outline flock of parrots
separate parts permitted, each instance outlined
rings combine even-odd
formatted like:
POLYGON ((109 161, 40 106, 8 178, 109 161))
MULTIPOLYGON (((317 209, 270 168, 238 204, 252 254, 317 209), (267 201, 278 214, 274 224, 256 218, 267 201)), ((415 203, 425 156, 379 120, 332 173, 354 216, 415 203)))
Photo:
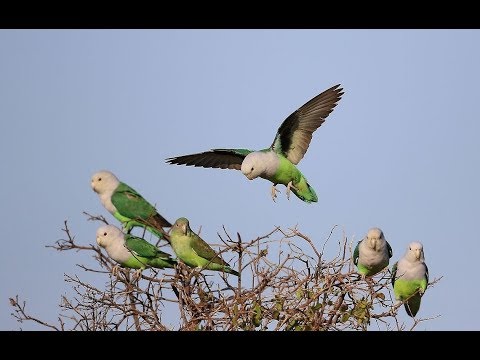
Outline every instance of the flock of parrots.
MULTIPOLYGON (((155 208, 130 186, 120 181, 112 172, 104 170, 94 174, 91 179, 91 187, 98 195, 103 206, 118 220, 122 223, 123 230, 113 225, 103 225, 97 229, 96 238, 98 245, 105 249, 109 257, 123 267, 137 269, 136 275, 146 268, 173 268, 178 260, 193 268, 214 270, 239 276, 240 274, 229 266, 209 245, 190 228, 189 220, 183 217, 176 220, 173 225, 157 212, 155 208), (177 257, 173 258, 167 253, 140 237, 132 235, 131 230, 135 227, 141 227, 149 231, 160 239, 165 239, 170 245, 177 257), (168 232, 164 228, 171 228, 168 232)), ((313 132, 322 125, 343 94, 339 84, 328 89, 316 96, 286 118, 280 126, 270 147, 259 151, 244 149, 215 149, 201 153, 179 156, 166 159, 167 163, 173 164, 211 168, 232 169, 240 170, 250 180, 260 177, 272 182, 271 196, 274 202, 278 191, 275 186, 280 183, 286 186, 286 194, 289 199, 290 191, 303 201, 309 203, 318 201, 316 193, 305 177, 296 166, 305 154, 311 141, 313 132)), ((423 248, 421 242, 413 242, 408 245, 405 255, 392 266, 392 283, 396 300, 404 303, 407 314, 414 318, 419 310, 421 299, 428 285, 428 269, 425 263, 423 248)), ((372 277, 387 267, 393 254, 390 244, 386 241, 382 230, 378 228, 371 228, 363 239, 357 243, 352 259, 362 277, 372 277)), ((113 272, 118 271, 118 267, 114 267, 113 272)))

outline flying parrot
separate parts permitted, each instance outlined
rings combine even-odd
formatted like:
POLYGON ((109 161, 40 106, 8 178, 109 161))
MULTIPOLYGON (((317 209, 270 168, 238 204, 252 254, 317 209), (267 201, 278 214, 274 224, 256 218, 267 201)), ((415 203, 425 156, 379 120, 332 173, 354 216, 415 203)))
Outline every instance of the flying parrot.
POLYGON ((310 144, 313 132, 322 125, 327 117, 333 110, 344 93, 339 85, 335 85, 313 98, 285 119, 279 128, 270 147, 259 151, 244 149, 214 149, 205 152, 168 158, 166 162, 172 164, 210 168, 233 169, 240 170, 250 180, 260 177, 272 182, 271 194, 273 201, 277 196, 275 192, 279 191, 275 186, 280 183, 287 187, 286 193, 288 199, 291 191, 300 199, 308 203, 317 202, 318 198, 314 190, 305 177, 296 166, 304 156, 310 144))

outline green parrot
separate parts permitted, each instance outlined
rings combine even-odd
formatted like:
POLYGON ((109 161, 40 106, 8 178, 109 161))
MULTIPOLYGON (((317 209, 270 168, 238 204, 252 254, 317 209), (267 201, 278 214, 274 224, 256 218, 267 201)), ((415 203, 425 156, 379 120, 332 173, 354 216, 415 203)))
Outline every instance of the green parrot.
POLYGON ((103 170, 95 173, 91 179, 91 187, 99 196, 102 204, 114 217, 122 223, 125 231, 129 233, 133 227, 145 227, 151 232, 160 238, 169 240, 168 233, 162 228, 167 227, 171 227, 171 223, 159 214, 155 208, 136 191, 128 185, 122 182, 110 171, 103 170))
POLYGON ((190 267, 195 267, 224 272, 239 276, 239 273, 231 268, 204 240, 191 230, 188 219, 182 217, 182 218, 177 219, 171 229, 170 236, 170 243, 177 257, 190 267))
POLYGON ((400 302, 406 300, 405 305, 405 310, 410 317, 415 317, 420 308, 421 298, 426 291, 429 279, 428 267, 425 262, 423 246, 420 242, 411 242, 404 256, 392 266, 392 283, 396 300, 400 302))
POLYGON ((137 269, 137 278, 140 272, 148 267, 152 267, 161 269, 166 268, 173 268, 177 262, 169 254, 162 251, 142 238, 128 234, 124 234, 120 229, 112 225, 103 225, 97 229, 96 236, 96 240, 98 245, 106 250, 108 256, 123 267, 137 269))
POLYGON ((288 199, 291 191, 300 199, 308 203, 317 202, 318 198, 314 190, 305 177, 296 166, 304 156, 310 144, 313 132, 322 125, 327 117, 333 110, 344 93, 338 84, 316 96, 286 118, 279 128, 273 142, 270 147, 259 151, 244 149, 214 149, 205 152, 168 158, 166 162, 172 164, 210 168, 233 169, 240 170, 250 180, 260 177, 272 182, 271 196, 274 201, 277 196, 276 184, 284 184, 287 188, 286 193, 288 199))
POLYGON ((353 256, 353 263, 358 267, 358 272, 364 277, 370 277, 376 274, 388 266, 389 261, 393 254, 390 244, 387 242, 381 229, 375 227, 370 229, 369 230, 365 238, 358 242, 355 248, 353 256))

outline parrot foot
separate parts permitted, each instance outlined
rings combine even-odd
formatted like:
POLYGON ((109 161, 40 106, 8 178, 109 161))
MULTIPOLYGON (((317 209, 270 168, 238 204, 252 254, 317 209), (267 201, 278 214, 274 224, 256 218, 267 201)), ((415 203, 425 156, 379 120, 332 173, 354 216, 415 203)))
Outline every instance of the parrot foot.
POLYGON ((397 314, 397 312, 398 308, 404 303, 401 300, 397 300, 391 307, 389 311, 389 314, 392 316, 396 316, 397 314))
POLYGON ((403 301, 399 300, 397 300, 393 306, 391 310, 392 314, 395 314, 397 310, 403 303, 403 301))
POLYGON ((391 316, 395 316, 397 312, 398 307, 395 305, 393 306, 392 306, 389 312, 389 313, 391 316))
POLYGON ((134 273, 133 277, 132 275, 132 280, 138 280, 136 281, 140 280, 142 271, 142 269, 137 269, 134 273))
POLYGON ((118 272, 119 274, 120 266, 118 265, 116 265, 112 267, 112 275, 118 277, 118 272))
POLYGON ((126 234, 130 234, 134 226, 134 224, 130 221, 128 221, 123 224, 123 229, 126 234))
POLYGON ((280 192, 280 190, 276 189, 275 185, 272 185, 271 192, 272 199, 275 203, 275 200, 277 196, 276 192, 280 192))
POLYGON ((298 190, 292 183, 292 181, 290 181, 287 185, 286 196, 287 194, 287 199, 289 200, 291 189, 292 187, 293 189, 298 191, 298 190))
POLYGON ((193 271, 192 271, 195 276, 199 276, 204 268, 200 266, 198 266, 194 268, 193 271))
POLYGON ((358 273, 358 281, 363 280, 361 281, 365 281, 366 279, 366 275, 364 274, 358 273))

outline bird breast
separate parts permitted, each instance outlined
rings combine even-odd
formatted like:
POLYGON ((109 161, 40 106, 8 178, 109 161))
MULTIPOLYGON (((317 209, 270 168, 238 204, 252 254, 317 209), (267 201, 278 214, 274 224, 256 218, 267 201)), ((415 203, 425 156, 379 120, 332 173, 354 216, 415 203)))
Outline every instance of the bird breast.
POLYGON ((117 210, 115 206, 113 204, 111 200, 111 198, 113 194, 113 192, 108 192, 100 195, 100 199, 102 204, 111 214, 115 214, 117 210))

